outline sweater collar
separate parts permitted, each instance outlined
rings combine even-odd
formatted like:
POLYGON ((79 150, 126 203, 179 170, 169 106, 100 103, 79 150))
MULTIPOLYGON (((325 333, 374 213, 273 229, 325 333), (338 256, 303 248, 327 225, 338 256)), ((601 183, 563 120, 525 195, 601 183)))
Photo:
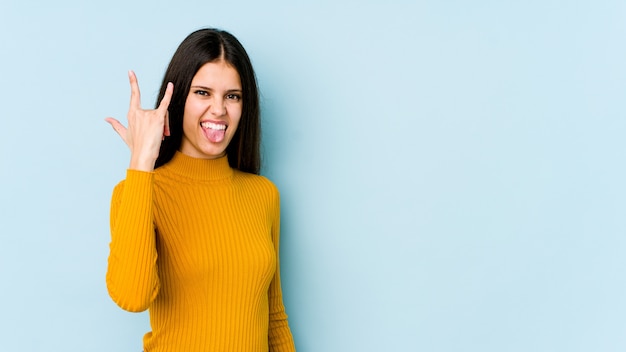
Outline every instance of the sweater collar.
POLYGON ((232 168, 230 167, 227 156, 225 156, 215 159, 202 159, 192 157, 177 151, 171 160, 162 167, 165 168, 175 173, 187 178, 200 181, 206 181, 217 180, 231 177, 234 173, 232 168))

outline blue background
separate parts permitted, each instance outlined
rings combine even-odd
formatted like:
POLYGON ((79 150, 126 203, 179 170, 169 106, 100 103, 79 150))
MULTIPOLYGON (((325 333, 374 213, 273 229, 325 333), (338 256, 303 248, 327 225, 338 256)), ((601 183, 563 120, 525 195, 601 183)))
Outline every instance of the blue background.
POLYGON ((264 124, 264 173, 282 189, 282 264, 284 296, 299 351, 617 351, 626 350, 626 255, 625 187, 626 1, 569 1, 329 1, 195 2, 189 1, 23 2, 3 0, 0 4, 1 195, 0 200, 0 351, 141 351, 141 336, 149 329, 147 315, 123 312, 108 298, 104 280, 109 241, 108 214, 112 187, 124 177, 129 155, 125 146, 103 119, 109 115, 125 120, 129 96, 127 69, 137 71, 145 108, 153 105, 164 70, 178 44, 190 31, 210 25, 229 30, 243 42, 255 65, 262 94, 264 124))

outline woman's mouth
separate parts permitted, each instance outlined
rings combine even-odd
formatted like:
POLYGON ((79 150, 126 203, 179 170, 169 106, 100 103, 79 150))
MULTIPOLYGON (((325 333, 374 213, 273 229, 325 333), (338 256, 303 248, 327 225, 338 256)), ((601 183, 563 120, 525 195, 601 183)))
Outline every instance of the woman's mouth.
POLYGON ((204 134, 209 141, 213 143, 219 143, 223 141, 225 136, 225 132, 228 126, 224 123, 218 122, 204 121, 199 124, 203 130, 204 134))

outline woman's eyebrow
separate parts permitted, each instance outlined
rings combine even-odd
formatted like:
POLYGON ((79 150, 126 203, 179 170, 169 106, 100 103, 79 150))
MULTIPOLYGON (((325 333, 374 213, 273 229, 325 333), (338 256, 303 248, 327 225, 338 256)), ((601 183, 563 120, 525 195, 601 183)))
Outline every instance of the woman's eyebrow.
MULTIPOLYGON (((213 91, 213 89, 205 86, 199 85, 193 85, 189 88, 203 89, 204 90, 213 91)), ((233 93, 233 92, 237 92, 241 93, 242 91, 242 89, 238 88, 232 88, 234 89, 230 89, 226 90, 226 92, 233 93)))

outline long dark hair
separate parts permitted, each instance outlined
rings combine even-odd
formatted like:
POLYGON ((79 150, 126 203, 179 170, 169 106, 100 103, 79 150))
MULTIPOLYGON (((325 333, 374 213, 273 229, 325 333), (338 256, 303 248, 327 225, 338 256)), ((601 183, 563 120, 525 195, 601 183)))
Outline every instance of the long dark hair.
POLYGON ((169 115, 170 136, 165 138, 161 145, 159 155, 155 163, 155 169, 170 161, 180 146, 183 134, 183 119, 185 104, 193 77, 204 64, 217 61, 222 59, 235 68, 239 75, 242 87, 242 113, 237 130, 227 147, 226 152, 230 166, 245 172, 258 174, 260 169, 260 116, 259 97, 256 78, 251 62, 245 50, 239 41, 231 34, 225 31, 211 28, 194 31, 181 43, 172 58, 164 76, 156 104, 157 107, 164 95, 168 81, 174 83, 174 92, 168 109, 169 115))

